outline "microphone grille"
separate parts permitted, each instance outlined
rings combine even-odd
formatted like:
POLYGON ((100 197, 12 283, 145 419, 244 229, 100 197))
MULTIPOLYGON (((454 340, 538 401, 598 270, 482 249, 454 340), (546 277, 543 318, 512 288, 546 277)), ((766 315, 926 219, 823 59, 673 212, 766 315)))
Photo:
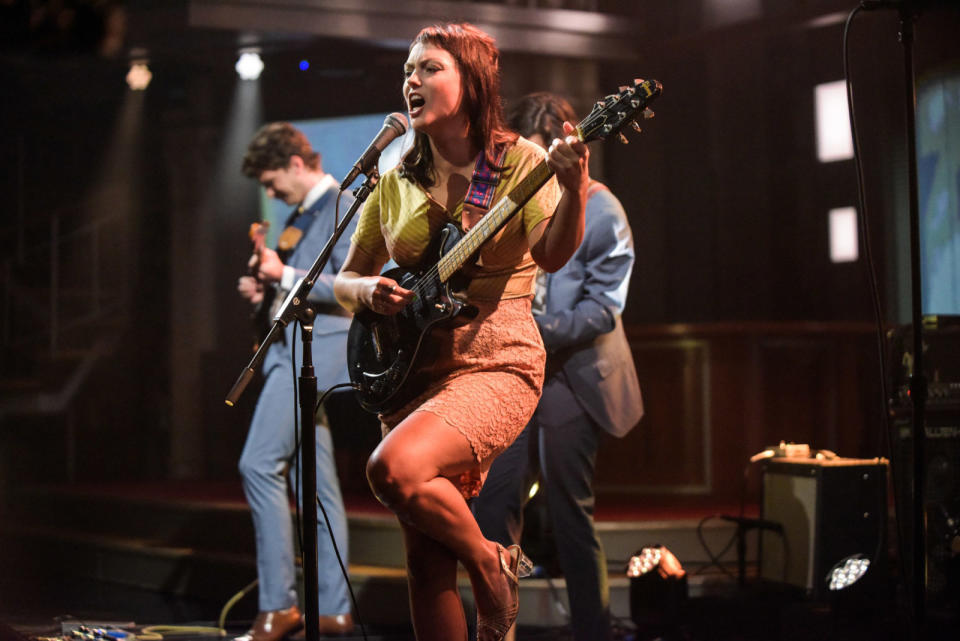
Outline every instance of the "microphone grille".
POLYGON ((408 128, 406 116, 399 112, 395 112, 388 115, 385 119, 384 124, 393 127, 398 133, 398 135, 404 135, 408 128))

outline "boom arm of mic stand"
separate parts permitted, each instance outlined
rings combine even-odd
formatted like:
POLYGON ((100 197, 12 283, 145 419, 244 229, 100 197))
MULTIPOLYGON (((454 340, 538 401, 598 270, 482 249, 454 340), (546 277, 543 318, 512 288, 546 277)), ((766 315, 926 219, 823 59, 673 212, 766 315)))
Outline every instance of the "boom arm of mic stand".
POLYGON ((351 220, 379 181, 379 175, 375 167, 364 182, 353 192, 355 197, 354 202, 344 215, 334 232, 308 271, 306 276, 301 279, 286 300, 274 319, 273 325, 249 363, 244 369, 225 398, 226 405, 234 407, 265 357, 267 349, 282 333, 284 328, 297 317, 298 311, 307 305, 308 296, 318 276, 328 261, 337 242, 345 231, 351 220))

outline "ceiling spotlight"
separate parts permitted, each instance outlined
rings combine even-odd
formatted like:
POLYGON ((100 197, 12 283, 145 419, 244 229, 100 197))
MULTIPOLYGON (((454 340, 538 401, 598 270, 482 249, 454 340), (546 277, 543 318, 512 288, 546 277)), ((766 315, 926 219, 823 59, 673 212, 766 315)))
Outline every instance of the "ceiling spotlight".
POLYGON ((152 74, 145 61, 133 61, 126 77, 126 81, 131 90, 138 91, 145 90, 149 84, 152 78, 152 74))
POLYGON ((856 554, 841 560, 830 571, 827 576, 828 588, 832 591, 842 590, 854 584, 865 575, 870 565, 870 560, 864 554, 856 554))
POLYGON ((235 68, 239 76, 242 80, 257 80, 264 68, 264 64, 258 52, 254 51, 245 51, 241 52, 237 62, 235 68))
POLYGON ((310 65, 309 61, 305 59, 302 59, 299 63, 298 67, 301 71, 305 71, 309 69, 310 65))

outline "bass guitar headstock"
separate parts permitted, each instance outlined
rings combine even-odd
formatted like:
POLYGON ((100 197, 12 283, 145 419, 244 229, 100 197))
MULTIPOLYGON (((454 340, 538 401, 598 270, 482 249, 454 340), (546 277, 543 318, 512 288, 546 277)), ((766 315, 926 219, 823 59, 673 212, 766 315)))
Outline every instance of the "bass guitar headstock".
POLYGON ((654 115, 647 105, 662 93, 662 85, 656 80, 635 79, 632 85, 620 87, 618 93, 609 95, 598 101, 588 116, 581 121, 577 127, 577 137, 584 142, 606 139, 616 134, 623 143, 629 142, 621 130, 630 124, 636 132, 641 130, 637 118, 648 119, 654 115))

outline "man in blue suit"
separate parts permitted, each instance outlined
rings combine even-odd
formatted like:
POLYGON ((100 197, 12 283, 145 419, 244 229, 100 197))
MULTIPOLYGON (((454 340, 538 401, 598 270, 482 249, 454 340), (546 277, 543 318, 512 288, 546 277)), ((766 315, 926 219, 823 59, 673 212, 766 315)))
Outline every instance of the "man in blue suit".
MULTIPOLYGON (((301 338, 293 323, 286 327, 285 340, 270 345, 262 367, 266 379, 253 416, 239 466, 255 527, 260 611, 251 629, 237 641, 277 641, 303 626, 297 602, 292 523, 285 475, 289 473, 292 486, 299 487, 299 456, 295 457, 295 428, 300 414, 294 403, 293 381, 300 364, 291 362, 291 344, 301 338)), ((270 196, 295 207, 278 239, 277 251, 265 247, 251 258, 250 266, 255 275, 240 277, 237 291, 253 304, 264 304, 264 292, 277 288, 276 299, 282 301, 285 294, 305 274, 334 232, 338 188, 335 179, 323 171, 319 154, 313 150, 305 135, 288 123, 272 123, 262 127, 249 144, 242 168, 244 174, 258 181, 270 196)), ((342 634, 353 629, 347 585, 341 572, 330 537, 332 532, 346 568, 347 562, 347 522, 334 461, 331 433, 322 416, 316 427, 317 492, 329 521, 318 508, 319 603, 305 605, 319 608, 321 634, 342 634)), ((352 229, 345 231, 312 289, 309 300, 317 313, 313 328, 312 350, 319 392, 349 380, 346 368, 346 339, 351 319, 333 297, 332 283, 346 256, 352 229)), ((349 209, 354 197, 345 192, 340 201, 341 211, 349 209)), ((314 497, 301 497, 302 506, 314 507, 314 497)))
MULTIPOLYGON (((606 559, 593 522, 594 497, 593 483, 596 455, 603 431, 621 438, 638 423, 644 411, 636 371, 621 320, 634 258, 632 234, 622 206, 604 185, 592 180, 588 193, 584 238, 579 248, 565 266, 553 274, 540 274, 533 309, 547 352, 546 376, 542 396, 533 418, 513 444, 495 460, 473 509, 484 535, 503 544, 520 543, 523 525, 523 509, 531 486, 540 476, 560 565, 566 580, 574 640, 579 641, 605 641, 611 639, 606 559)), ((571 106, 553 94, 539 93, 525 96, 510 111, 510 124, 521 134, 546 148, 553 139, 562 137, 562 122, 577 122, 571 106)))

